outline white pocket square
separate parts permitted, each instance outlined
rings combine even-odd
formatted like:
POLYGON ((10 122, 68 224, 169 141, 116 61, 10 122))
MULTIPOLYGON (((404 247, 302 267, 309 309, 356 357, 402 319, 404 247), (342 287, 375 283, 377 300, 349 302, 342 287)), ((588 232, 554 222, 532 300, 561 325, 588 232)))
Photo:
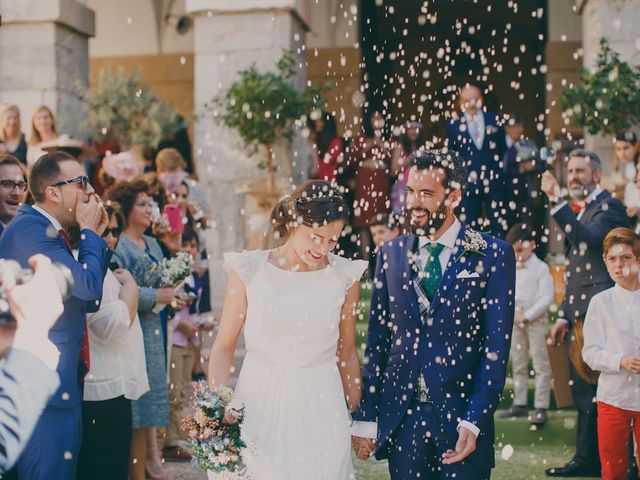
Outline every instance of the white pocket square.
POLYGON ((469 272, 465 269, 457 274, 456 278, 458 279, 475 278, 479 278, 479 273, 475 272, 471 273, 469 272))

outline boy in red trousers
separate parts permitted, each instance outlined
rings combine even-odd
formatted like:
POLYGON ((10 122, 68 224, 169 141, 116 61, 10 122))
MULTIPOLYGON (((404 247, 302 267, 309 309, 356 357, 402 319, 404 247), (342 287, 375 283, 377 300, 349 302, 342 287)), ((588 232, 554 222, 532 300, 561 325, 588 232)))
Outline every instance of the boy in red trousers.
POLYGON ((587 311, 584 327, 584 346, 582 351, 583 359, 593 369, 600 372, 597 390, 598 414, 597 422, 599 449, 603 480, 627 479, 627 471, 630 433, 633 428, 636 444, 640 443, 640 283, 638 275, 640 264, 640 237, 629 228, 616 228, 607 235, 603 243, 604 259, 609 274, 615 283, 614 287, 603 291, 592 298, 587 311))

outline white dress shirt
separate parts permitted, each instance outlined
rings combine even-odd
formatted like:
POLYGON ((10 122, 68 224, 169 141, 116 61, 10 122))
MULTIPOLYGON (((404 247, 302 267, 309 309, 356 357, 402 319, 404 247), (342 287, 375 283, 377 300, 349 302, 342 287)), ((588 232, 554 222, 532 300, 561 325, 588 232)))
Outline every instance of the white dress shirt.
POLYGON ((87 319, 90 345, 91 368, 85 379, 84 401, 102 401, 123 396, 128 399, 135 400, 149 390, 142 332, 138 315, 131 324, 129 310, 125 302, 119 298, 122 286, 112 272, 108 269, 104 281, 102 302, 98 311, 87 315, 87 319))
POLYGON ((620 364, 623 357, 629 355, 640 356, 640 290, 630 291, 617 285, 599 293, 591 299, 584 323, 584 346, 582 352, 584 361, 593 369, 601 372, 598 382, 597 393, 597 400, 625 410, 640 411, 640 375, 631 373, 621 368, 620 364))
POLYGON ((548 265, 537 257, 534 252, 525 262, 517 263, 515 297, 516 309, 526 321, 534 321, 540 319, 548 320, 547 316, 548 308, 553 303, 554 297, 554 288, 553 279, 550 273, 548 265))
POLYGON ((56 230, 58 233, 61 229, 62 231, 62 226, 58 220, 53 216, 49 213, 40 207, 36 205, 33 205, 32 208, 44 216, 53 226, 56 230))
POLYGON ((469 134, 478 150, 481 150, 483 145, 485 134, 485 123, 483 111, 479 110, 474 117, 465 112, 464 116, 469 134))
MULTIPOLYGON (((420 269, 424 268, 429 255, 424 246, 430 243, 439 243, 445 245, 439 256, 443 276, 454 248, 462 225, 456 217, 454 222, 435 242, 428 237, 419 237, 418 265, 420 269)), ((364 438, 377 438, 377 422, 372 422, 354 421, 351 428, 352 435, 364 438)), ((477 437, 481 430, 475 425, 465 420, 458 422, 458 431, 462 426, 469 430, 477 437)))

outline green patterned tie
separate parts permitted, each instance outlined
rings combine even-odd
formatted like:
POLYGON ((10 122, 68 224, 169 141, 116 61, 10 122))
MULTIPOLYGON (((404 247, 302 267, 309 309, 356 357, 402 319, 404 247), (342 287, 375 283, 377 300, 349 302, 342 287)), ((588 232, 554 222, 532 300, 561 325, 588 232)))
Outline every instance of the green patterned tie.
POLYGON ((429 253, 423 271, 425 275, 422 280, 422 286, 430 302, 432 301, 436 293, 442 277, 442 270, 439 258, 439 256, 445 246, 439 243, 427 243, 423 248, 429 253))

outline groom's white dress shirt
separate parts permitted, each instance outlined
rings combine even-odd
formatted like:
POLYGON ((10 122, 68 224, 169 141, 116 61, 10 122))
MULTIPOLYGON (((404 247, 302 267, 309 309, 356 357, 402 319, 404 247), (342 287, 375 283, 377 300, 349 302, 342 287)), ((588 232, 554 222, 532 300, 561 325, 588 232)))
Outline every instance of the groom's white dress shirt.
MULTIPOLYGON (((424 247, 430 243, 439 243, 445 245, 439 256, 443 276, 451 256, 462 225, 456 217, 454 222, 436 241, 432 242, 428 237, 424 236, 419 237, 418 267, 423 270, 427 261, 429 254, 424 247)), ((351 428, 352 435, 364 438, 377 438, 377 422, 372 422, 354 421, 351 428)), ((477 438, 480 432, 479 428, 475 425, 465 420, 461 420, 458 425, 458 430, 462 427, 468 428, 477 438)))

